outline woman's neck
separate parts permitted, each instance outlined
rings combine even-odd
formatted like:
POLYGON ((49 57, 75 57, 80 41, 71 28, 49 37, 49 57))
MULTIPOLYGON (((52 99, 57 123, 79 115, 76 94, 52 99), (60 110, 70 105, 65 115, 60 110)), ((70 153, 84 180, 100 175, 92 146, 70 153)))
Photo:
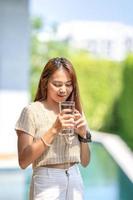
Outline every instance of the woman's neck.
POLYGON ((59 112, 59 103, 51 101, 48 101, 47 98, 44 102, 45 107, 49 110, 53 110, 57 115, 59 112))

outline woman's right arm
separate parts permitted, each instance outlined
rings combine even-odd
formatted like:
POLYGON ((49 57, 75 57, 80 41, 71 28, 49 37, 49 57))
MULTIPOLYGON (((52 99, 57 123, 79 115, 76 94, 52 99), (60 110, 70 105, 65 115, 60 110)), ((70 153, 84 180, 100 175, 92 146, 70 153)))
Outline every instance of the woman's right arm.
MULTIPOLYGON (((33 137, 30 135, 22 131, 18 130, 17 129, 18 141, 18 156, 19 164, 22 169, 24 169, 32 163, 39 157, 40 157, 43 152, 48 148, 49 148, 43 141, 42 139, 39 139, 35 141, 33 141, 33 137)), ((52 127, 52 128, 47 131, 43 137, 42 135, 42 137, 47 144, 51 144, 55 137, 56 137, 57 133, 56 129, 52 127)))

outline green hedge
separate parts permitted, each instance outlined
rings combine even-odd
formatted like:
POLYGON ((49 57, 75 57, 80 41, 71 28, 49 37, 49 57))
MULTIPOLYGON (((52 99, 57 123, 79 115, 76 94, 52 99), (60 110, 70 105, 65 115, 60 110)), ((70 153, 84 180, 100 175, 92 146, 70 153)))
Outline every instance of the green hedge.
POLYGON ((121 89, 121 81, 122 69, 120 63, 116 62, 109 61, 103 60, 97 60, 90 57, 89 57, 87 53, 86 54, 81 52, 71 57, 71 59, 75 67, 78 76, 79 86, 80 86, 81 98, 85 114, 89 123, 91 128, 97 130, 101 130, 104 125, 105 119, 108 113, 108 118, 106 122, 106 123, 110 124, 111 119, 112 117, 111 113, 109 113, 112 109, 113 105, 115 101, 118 97, 120 93, 121 89))
POLYGON ((118 129, 119 133, 123 139, 127 142, 129 146, 133 149, 133 55, 130 55, 125 61, 123 65, 124 68, 123 73, 123 89, 120 96, 118 103, 118 113, 117 111, 118 117, 117 116, 119 123, 118 129))
POLYGON ((133 121, 132 123, 133 117, 133 55, 130 55, 120 66, 122 71, 121 78, 121 88, 120 93, 114 101, 112 107, 106 114, 106 115, 103 126, 101 128, 102 131, 110 132, 115 133, 121 136, 131 149, 133 149, 133 121))

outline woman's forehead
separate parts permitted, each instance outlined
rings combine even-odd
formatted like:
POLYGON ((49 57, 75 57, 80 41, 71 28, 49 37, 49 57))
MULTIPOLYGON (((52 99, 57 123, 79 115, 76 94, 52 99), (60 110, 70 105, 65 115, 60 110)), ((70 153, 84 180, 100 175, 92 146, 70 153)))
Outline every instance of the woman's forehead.
POLYGON ((52 74, 50 79, 57 79, 55 80, 59 79, 63 79, 61 80, 67 79, 71 80, 71 77, 69 73, 66 69, 62 68, 61 68, 57 70, 52 74))

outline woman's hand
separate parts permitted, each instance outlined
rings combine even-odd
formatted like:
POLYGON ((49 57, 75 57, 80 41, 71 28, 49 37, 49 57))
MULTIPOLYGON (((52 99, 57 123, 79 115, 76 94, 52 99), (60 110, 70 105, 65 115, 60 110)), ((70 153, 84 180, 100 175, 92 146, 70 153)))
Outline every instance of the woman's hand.
POLYGON ((53 126, 53 128, 54 128, 56 129, 58 133, 62 131, 62 129, 73 128, 75 127, 75 120, 74 122, 75 115, 71 114, 72 113, 71 109, 66 109, 62 110, 62 112, 58 114, 57 118, 53 126))
POLYGON ((84 137, 86 133, 86 128, 87 130, 86 126, 86 122, 85 119, 78 110, 75 109, 74 115, 75 117, 75 132, 81 136, 82 137, 84 137))
MULTIPOLYGON (((75 110, 75 132, 82 137, 84 137, 86 134, 87 126, 86 121, 84 117, 85 116, 82 116, 78 110, 75 110)), ((86 143, 80 142, 80 157, 82 166, 86 167, 89 164, 90 160, 90 151, 88 143, 86 143)))

